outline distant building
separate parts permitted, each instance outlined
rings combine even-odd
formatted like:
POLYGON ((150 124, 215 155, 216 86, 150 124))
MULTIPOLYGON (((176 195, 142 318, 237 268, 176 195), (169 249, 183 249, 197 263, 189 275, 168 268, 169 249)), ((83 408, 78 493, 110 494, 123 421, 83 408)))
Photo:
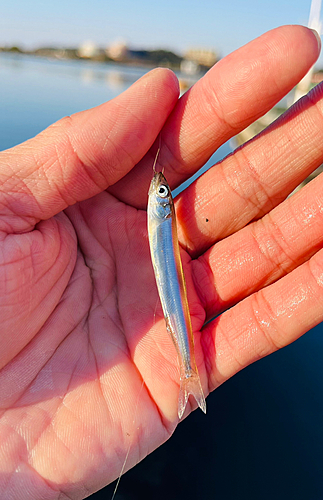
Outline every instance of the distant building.
POLYGON ((198 64, 192 60, 184 59, 181 61, 180 68, 181 72, 187 75, 191 75, 190 76, 198 74, 200 72, 200 68, 198 64))
POLYGON ((196 49, 190 49, 184 53, 184 59, 188 61, 191 61, 196 64, 202 66, 209 68, 215 64, 218 59, 218 57, 215 51, 206 49, 194 48, 196 49))
POLYGON ((123 40, 118 40, 113 43, 106 49, 106 53, 109 58, 116 61, 123 61, 128 58, 128 53, 129 51, 126 42, 123 40))
POLYGON ((117 40, 106 49, 106 55, 112 60, 133 65, 155 66, 172 67, 178 69, 180 65, 182 58, 176 54, 170 51, 162 49, 146 50, 148 49, 134 49, 129 47, 124 40, 117 40))
POLYGON ((99 56, 100 54, 100 50, 99 48, 94 42, 90 41, 86 41, 78 47, 77 53, 80 58, 95 58, 99 56))
POLYGON ((321 70, 316 72, 315 71, 312 75, 311 82, 314 86, 322 81, 323 81, 323 71, 321 70))

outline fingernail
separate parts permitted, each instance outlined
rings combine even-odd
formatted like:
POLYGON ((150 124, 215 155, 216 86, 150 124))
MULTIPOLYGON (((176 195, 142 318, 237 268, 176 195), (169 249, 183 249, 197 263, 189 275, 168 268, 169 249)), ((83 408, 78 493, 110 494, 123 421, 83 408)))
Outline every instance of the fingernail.
POLYGON ((321 38, 319 34, 315 29, 311 29, 311 30, 315 36, 317 40, 319 51, 321 50, 321 38))

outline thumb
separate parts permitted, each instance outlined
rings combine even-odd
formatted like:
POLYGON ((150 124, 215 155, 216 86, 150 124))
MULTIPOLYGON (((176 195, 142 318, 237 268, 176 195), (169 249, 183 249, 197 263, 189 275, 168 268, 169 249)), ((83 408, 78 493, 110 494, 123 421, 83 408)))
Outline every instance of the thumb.
POLYGON ((144 76, 118 97, 95 108, 62 119, 32 139, 9 150, 0 153, 0 230, 8 233, 28 231, 40 220, 48 219, 70 205, 93 196, 119 180, 131 170, 151 146, 178 99, 178 82, 176 77, 171 71, 164 69, 155 69, 144 76))

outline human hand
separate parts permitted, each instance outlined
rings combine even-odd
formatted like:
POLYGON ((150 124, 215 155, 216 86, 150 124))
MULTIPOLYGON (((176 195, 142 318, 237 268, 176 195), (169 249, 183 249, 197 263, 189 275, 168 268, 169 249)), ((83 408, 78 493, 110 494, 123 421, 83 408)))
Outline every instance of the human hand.
MULTIPOLYGON (((166 330, 159 304, 148 248, 145 207, 156 147, 153 142, 162 130, 162 145, 158 164, 173 187, 192 175, 221 144, 266 112, 292 88, 316 60, 319 50, 313 33, 302 27, 283 27, 265 35, 221 61, 177 102, 178 92, 175 77, 165 69, 151 72, 115 100, 57 123, 32 140, 1 154, 1 282, 2 340, 0 386, 1 497, 30 499, 83 498, 118 476, 129 445, 128 469, 168 438, 177 425, 177 405, 179 378, 176 354, 166 330)), ((209 171, 178 197, 176 204, 182 255, 195 340, 196 357, 205 394, 210 392, 243 367, 289 343, 322 320, 322 182, 320 177, 288 200, 286 196, 322 162, 321 135, 322 89, 317 88, 269 129, 209 171), (205 321, 219 314, 218 318, 204 327, 205 321)))

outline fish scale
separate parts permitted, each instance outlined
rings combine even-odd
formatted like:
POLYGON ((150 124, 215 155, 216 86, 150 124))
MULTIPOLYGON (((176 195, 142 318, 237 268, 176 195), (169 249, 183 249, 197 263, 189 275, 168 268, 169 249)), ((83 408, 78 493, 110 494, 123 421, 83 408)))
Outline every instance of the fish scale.
POLYGON ((177 232, 176 218, 173 200, 170 188, 162 172, 156 172, 149 187, 148 205, 148 233, 151 256, 159 295, 168 331, 171 336, 177 352, 180 371, 180 386, 178 408, 179 419, 183 416, 189 395, 193 395, 199 407, 206 413, 206 404, 195 360, 193 335, 187 297, 185 279, 182 267, 177 232))

